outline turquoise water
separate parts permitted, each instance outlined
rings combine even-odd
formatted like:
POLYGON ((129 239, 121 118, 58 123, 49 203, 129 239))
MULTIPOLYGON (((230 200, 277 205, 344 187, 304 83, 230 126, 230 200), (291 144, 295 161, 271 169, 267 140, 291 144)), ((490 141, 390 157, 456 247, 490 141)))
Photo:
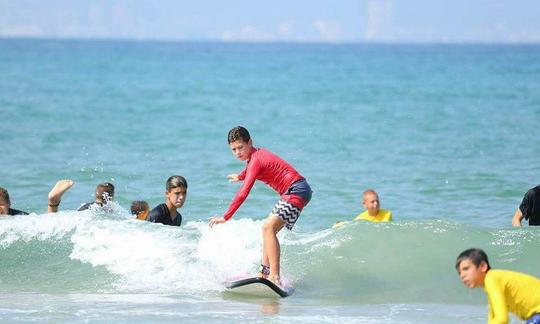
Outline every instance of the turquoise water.
POLYGON ((481 291, 464 289, 452 266, 457 254, 472 245, 486 249, 494 266, 523 271, 540 277, 538 255, 540 233, 535 228, 511 229, 510 220, 525 191, 538 184, 540 171, 540 144, 535 133, 540 121, 540 46, 470 45, 366 45, 159 43, 34 40, 0 40, 1 186, 9 190, 13 207, 37 213, 31 216, 0 219, 0 305, 0 317, 10 320, 89 321, 161 321, 246 320, 347 322, 474 323, 486 321, 485 297, 481 291), (281 233, 284 274, 295 284, 296 294, 281 301, 247 300, 224 293, 221 282, 231 276, 255 271, 260 251, 260 225, 278 197, 264 185, 258 185, 230 223, 211 231, 205 224, 208 217, 223 213, 238 186, 227 182, 226 175, 242 170, 243 165, 231 156, 225 139, 229 128, 242 124, 250 130, 256 146, 264 146, 290 161, 311 183, 315 195, 292 233, 281 233), (182 174, 189 180, 189 197, 182 210, 184 225, 180 230, 132 220, 127 211, 132 200, 146 199, 152 206, 162 202, 165 180, 172 174, 182 174), (349 220, 361 211, 361 191, 371 187, 379 191, 382 207, 394 211, 394 224, 356 223, 337 230, 328 229, 337 220, 349 220), (91 201, 95 184, 108 180, 116 184, 116 213, 73 212, 82 202, 91 201), (62 199, 61 214, 45 216, 47 191, 60 178, 72 178, 76 184, 62 199))

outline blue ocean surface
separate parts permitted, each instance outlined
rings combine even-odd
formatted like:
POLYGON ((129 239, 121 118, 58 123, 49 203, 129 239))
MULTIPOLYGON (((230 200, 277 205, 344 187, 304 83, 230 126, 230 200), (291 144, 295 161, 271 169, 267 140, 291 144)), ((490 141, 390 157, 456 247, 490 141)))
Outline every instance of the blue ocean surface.
POLYGON ((540 277, 540 232, 531 227, 511 228, 511 219, 525 192, 540 183, 540 142, 536 133, 540 120, 540 45, 268 44, 0 39, 0 186, 9 190, 13 207, 33 213, 28 216, 0 217, 0 318, 4 321, 94 322, 263 321, 289 322, 430 323, 485 323, 488 311, 483 291, 464 288, 455 272, 454 261, 459 252, 473 246, 486 249, 493 267, 522 271, 540 277), (251 194, 229 223, 209 229, 207 218, 224 213, 240 184, 230 184, 225 176, 242 171, 244 164, 233 157, 227 144, 227 131, 238 124, 249 128, 255 146, 268 148, 290 162, 309 182, 315 193, 292 232, 280 232, 283 274, 295 285, 295 295, 281 300, 253 299, 226 293, 222 282, 236 275, 255 272, 260 261, 260 227, 279 196, 262 183, 254 185, 251 194), (165 180, 176 173, 186 177, 189 184, 187 202, 181 210, 184 226, 176 228, 134 220, 128 211, 132 200, 147 200, 151 206, 164 202, 165 180), (383 224, 357 222, 332 230, 335 221, 350 220, 363 210, 360 197, 367 187, 378 191, 382 207, 393 211, 394 222, 383 224), (116 185, 114 212, 106 215, 98 210, 74 212, 82 203, 92 201, 96 184, 107 181, 116 185), (63 196, 59 214, 46 214, 47 194, 58 179, 74 179, 75 185, 63 196))

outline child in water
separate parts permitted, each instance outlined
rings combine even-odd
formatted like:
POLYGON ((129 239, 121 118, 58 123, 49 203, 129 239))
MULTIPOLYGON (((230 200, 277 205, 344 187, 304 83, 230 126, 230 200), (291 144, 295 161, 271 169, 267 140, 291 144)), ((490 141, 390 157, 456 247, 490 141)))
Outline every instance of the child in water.
POLYGON ((141 220, 146 220, 146 218, 150 210, 149 205, 146 201, 133 201, 131 205, 131 214, 137 217, 136 218, 136 219, 141 220))
MULTIPOLYGON (((362 203, 366 210, 354 218, 354 221, 363 220, 374 222, 387 222, 392 220, 392 215, 391 211, 384 209, 380 209, 380 201, 378 195, 376 191, 372 189, 368 189, 363 192, 363 201, 362 203)), ((332 228, 338 228, 350 222, 345 221, 341 221, 334 224, 332 228)))
POLYGON ((473 248, 464 251, 459 255, 456 261, 455 267, 463 283, 470 288, 483 288, 488 297, 489 309, 488 324, 501 323, 508 323, 509 319, 508 312, 512 312, 523 320, 527 320, 527 324, 540 324, 540 279, 527 274, 507 270, 495 269, 491 269, 486 253, 480 249, 473 248))
POLYGON ((256 180, 259 180, 267 184, 279 194, 280 198, 267 218, 262 230, 263 245, 260 275, 267 278, 277 285, 281 286, 280 275, 280 245, 276 234, 284 227, 291 231, 303 209, 310 201, 312 192, 307 180, 301 175, 287 162, 266 149, 254 147, 253 142, 247 129, 238 125, 229 131, 228 140, 229 146, 234 156, 241 161, 246 161, 246 168, 239 174, 232 174, 227 177, 232 182, 242 181, 242 185, 235 196, 228 209, 222 217, 212 217, 209 222, 210 226, 224 223, 230 219, 248 196, 256 180))

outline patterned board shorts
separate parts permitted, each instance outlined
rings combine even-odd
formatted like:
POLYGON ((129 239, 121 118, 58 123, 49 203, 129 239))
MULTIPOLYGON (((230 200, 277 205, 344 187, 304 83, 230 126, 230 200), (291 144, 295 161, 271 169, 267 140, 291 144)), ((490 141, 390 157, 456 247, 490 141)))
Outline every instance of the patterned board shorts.
POLYGON ((277 216, 285 222, 285 227, 291 231, 298 218, 300 216, 301 210, 295 206, 289 203, 282 199, 280 199, 277 204, 273 208, 271 213, 277 216))
POLYGON ((539 324, 540 322, 540 313, 536 314, 532 316, 527 320, 526 324, 539 324))

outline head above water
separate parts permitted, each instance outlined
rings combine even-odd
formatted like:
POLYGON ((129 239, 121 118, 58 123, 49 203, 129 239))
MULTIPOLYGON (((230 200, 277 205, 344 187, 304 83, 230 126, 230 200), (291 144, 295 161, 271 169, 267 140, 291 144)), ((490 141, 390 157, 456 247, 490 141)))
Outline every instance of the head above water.
POLYGON ((378 214, 380 207, 380 203, 378 195, 376 191, 372 189, 368 189, 363 192, 363 201, 362 203, 364 207, 368 210, 369 215, 374 216, 378 214))
POLYGON ((166 190, 168 193, 171 189, 178 188, 183 188, 187 189, 188 188, 188 184, 186 179, 182 176, 178 175, 173 175, 168 178, 166 184, 166 190))
POLYGON ((98 184, 96 188, 95 195, 96 202, 105 203, 113 200, 114 196, 114 185, 111 183, 105 182, 107 183, 102 183, 98 184))
POLYGON ((148 203, 145 201, 133 201, 131 205, 131 214, 137 216, 138 219, 146 219, 146 215, 148 214, 150 208, 149 207, 148 203))
POLYGON ((8 191, 5 188, 1 187, 0 188, 0 215, 8 215, 10 207, 10 199, 8 191))
POLYGON ((463 251, 457 258, 455 266, 460 278, 464 285, 470 288, 474 288, 483 287, 485 283, 485 278, 490 268, 489 262, 486 254, 483 250, 474 248, 463 251))
POLYGON ((130 208, 131 212, 133 215, 137 215, 142 212, 149 210, 149 204, 145 201, 133 201, 130 208))
POLYGON ((254 151, 251 138, 248 130, 241 126, 237 126, 230 130, 228 136, 228 142, 232 153, 238 160, 242 161, 246 161, 250 159, 251 155, 254 151))
POLYGON ((174 209, 181 208, 185 202, 187 195, 188 184, 186 179, 182 176, 178 175, 173 176, 169 177, 166 183, 166 190, 165 194, 166 200, 166 204, 169 209, 174 209))

